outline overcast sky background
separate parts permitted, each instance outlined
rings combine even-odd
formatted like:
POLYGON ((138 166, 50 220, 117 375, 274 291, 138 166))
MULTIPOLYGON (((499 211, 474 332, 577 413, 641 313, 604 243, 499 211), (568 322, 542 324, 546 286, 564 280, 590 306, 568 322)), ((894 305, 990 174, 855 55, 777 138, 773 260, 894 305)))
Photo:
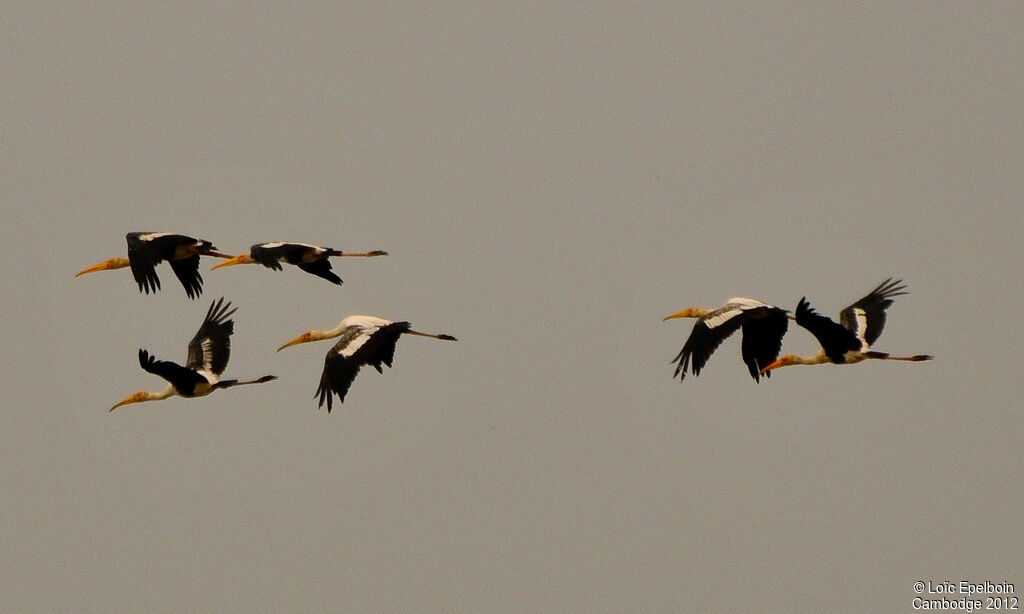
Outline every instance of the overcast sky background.
MULTIPOLYGON (((364 4, 335 7, 25 3, 5 6, 0 32, 4 349, 0 422, 0 610, 24 612, 339 611, 503 612, 742 611, 911 611, 914 580, 1011 581, 1024 598, 1020 327, 1024 160, 1024 5, 1015 2, 885 4, 568 4, 364 4), (757 386, 739 359, 739 338, 724 343, 699 378, 673 381, 671 364, 693 322, 660 320, 669 313, 743 294, 793 309, 801 295, 832 316, 891 275, 909 283, 875 348, 900 354, 933 353, 935 361, 790 368, 757 386), (190 302, 167 265, 158 268, 164 290, 141 296, 128 269, 74 278, 78 269, 126 252, 124 233, 139 230, 178 232, 209 239, 225 252, 242 253, 254 242, 293 239, 353 251, 386 249, 387 258, 334 262, 345 284, 339 288, 292 268, 277 273, 254 265, 208 271, 202 299, 190 302), (273 351, 308 328, 330 328, 351 312, 408 320, 419 330, 454 334, 457 344, 404 337, 390 371, 364 371, 330 416, 312 398, 330 341, 273 351), (280 376, 266 385, 106 410, 136 390, 160 391, 166 383, 138 368, 137 349, 180 362, 211 301, 223 295, 238 307, 228 377, 280 376)), ((793 326, 783 350, 812 355, 818 347, 808 331, 793 326)))

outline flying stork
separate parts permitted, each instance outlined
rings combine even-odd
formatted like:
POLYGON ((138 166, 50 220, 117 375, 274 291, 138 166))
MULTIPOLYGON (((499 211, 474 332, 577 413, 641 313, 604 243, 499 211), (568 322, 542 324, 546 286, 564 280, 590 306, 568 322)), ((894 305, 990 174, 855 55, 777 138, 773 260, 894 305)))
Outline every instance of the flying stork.
MULTIPOLYGON (((743 334, 741 348, 742 358, 755 382, 759 382, 762 368, 775 360, 780 353, 782 339, 787 331, 789 317, 784 309, 749 298, 736 297, 728 300, 721 308, 710 310, 695 306, 665 317, 663 321, 676 318, 698 318, 682 349, 673 361, 677 365, 674 373, 681 381, 685 379, 687 368, 691 368, 694 376, 698 376, 712 354, 723 341, 742 327, 743 334)), ((767 378, 771 373, 764 373, 767 378)))
POLYGON ((233 332, 233 320, 226 319, 237 309, 230 309, 231 303, 224 304, 222 298, 211 305, 201 326, 190 342, 185 367, 170 361, 158 360, 144 349, 139 349, 139 361, 143 370, 161 377, 170 382, 164 390, 156 393, 143 391, 137 392, 114 405, 109 411, 126 404, 165 399, 174 395, 190 398, 204 396, 218 389, 241 385, 262 383, 276 379, 275 375, 267 375, 251 381, 219 380, 220 376, 227 366, 230 352, 230 337, 233 332))
POLYGON ((128 258, 114 257, 78 272, 75 277, 92 272, 130 267, 141 292, 149 293, 158 291, 161 286, 155 268, 163 260, 167 260, 173 271, 184 287, 189 298, 195 299, 201 295, 203 281, 199 271, 199 257, 203 255, 231 259, 230 255, 217 252, 211 242, 183 235, 158 232, 131 232, 126 235, 128 250, 128 258))
POLYGON ((333 272, 329 257, 370 257, 387 255, 386 251, 377 250, 359 253, 347 253, 339 250, 301 243, 279 242, 269 242, 252 245, 248 254, 242 254, 215 265, 211 270, 226 266, 241 264, 258 263, 273 270, 282 270, 281 262, 295 265, 304 271, 340 285, 343 281, 333 272))
POLYGON ((839 323, 817 313, 810 305, 805 297, 800 299, 795 312, 795 321, 814 335, 822 347, 819 353, 809 358, 788 354, 761 369, 761 373, 767 375, 770 370, 786 366, 801 364, 807 365, 827 363, 852 364, 868 359, 915 361, 931 360, 933 356, 922 354, 907 356, 893 356, 884 352, 871 351, 870 346, 881 336, 886 320, 886 310, 893 302, 893 297, 906 294, 902 281, 889 278, 861 299, 841 311, 839 323))
POLYGON ((455 337, 445 334, 431 334, 412 330, 409 321, 395 322, 374 316, 362 315, 349 315, 342 320, 336 328, 323 331, 311 330, 282 345, 277 351, 298 344, 341 336, 337 343, 327 352, 319 386, 314 396, 319 396, 319 407, 327 403, 327 413, 331 412, 334 393, 342 403, 361 366, 370 365, 382 374, 382 364, 391 367, 397 341, 402 334, 414 335, 442 340, 456 341, 455 337))

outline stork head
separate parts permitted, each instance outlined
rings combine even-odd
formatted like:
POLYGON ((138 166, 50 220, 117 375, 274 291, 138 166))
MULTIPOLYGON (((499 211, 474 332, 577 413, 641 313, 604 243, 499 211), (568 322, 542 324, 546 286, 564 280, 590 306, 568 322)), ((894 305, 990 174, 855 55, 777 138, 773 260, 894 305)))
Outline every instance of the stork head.
POLYGON ((230 257, 226 260, 212 267, 211 270, 226 266, 241 264, 254 263, 255 261, 251 258, 249 254, 243 254, 234 257, 230 257))
POLYGON ((114 257, 82 270, 75 275, 77 277, 81 275, 98 271, 118 269, 130 266, 130 262, 128 258, 118 257, 114 257))

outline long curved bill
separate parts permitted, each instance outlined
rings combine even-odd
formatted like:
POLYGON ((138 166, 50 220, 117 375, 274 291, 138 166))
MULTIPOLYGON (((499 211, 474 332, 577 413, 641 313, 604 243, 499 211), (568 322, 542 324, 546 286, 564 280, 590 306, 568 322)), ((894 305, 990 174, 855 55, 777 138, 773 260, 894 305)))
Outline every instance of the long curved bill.
POLYGON ((770 371, 783 366, 789 364, 782 359, 778 359, 761 369, 759 373, 761 375, 763 375, 770 371))
POLYGON ((299 344, 312 341, 314 340, 311 330, 297 337, 286 343, 277 349, 278 352, 288 347, 299 344))
POLYGON ((664 322, 670 319, 681 318, 686 318, 693 317, 693 308, 689 308, 662 318, 664 322))
POLYGON ((140 402, 145 400, 146 392, 138 392, 119 402, 112 407, 107 411, 111 412, 118 407, 129 404, 134 403, 140 402))
POLYGON ((109 270, 122 267, 119 265, 118 258, 114 257, 82 270, 74 276, 77 277, 89 273, 106 270, 109 270))
POLYGON ((222 256, 228 260, 212 266, 211 271, 221 267, 248 263, 252 263, 253 261, 248 254, 243 254, 234 257, 228 256, 222 256))

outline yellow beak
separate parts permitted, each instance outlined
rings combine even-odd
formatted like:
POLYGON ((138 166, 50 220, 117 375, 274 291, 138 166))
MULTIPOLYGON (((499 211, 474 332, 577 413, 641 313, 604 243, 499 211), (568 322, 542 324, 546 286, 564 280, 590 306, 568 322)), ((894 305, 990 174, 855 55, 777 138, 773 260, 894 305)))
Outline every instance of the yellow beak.
POLYGON ((303 334, 295 338, 290 341, 279 347, 277 351, 280 351, 288 347, 299 344, 312 341, 314 340, 313 336, 311 331, 303 334))
POLYGON ((250 263, 254 262, 248 254, 242 254, 238 256, 232 257, 212 267, 211 270, 214 270, 221 267, 240 264, 250 263))
POLYGON ((693 308, 690 308, 670 315, 663 318, 663 321, 666 321, 670 319, 681 318, 685 318, 696 317, 693 312, 693 308))
POLYGON ((99 271, 123 268, 129 266, 129 262, 127 258, 114 257, 104 261, 82 270, 75 275, 77 277, 85 274, 99 271))
POLYGON ((146 400, 146 394, 144 391, 140 391, 124 399, 116 404, 107 411, 111 411, 123 405, 140 402, 146 400))

